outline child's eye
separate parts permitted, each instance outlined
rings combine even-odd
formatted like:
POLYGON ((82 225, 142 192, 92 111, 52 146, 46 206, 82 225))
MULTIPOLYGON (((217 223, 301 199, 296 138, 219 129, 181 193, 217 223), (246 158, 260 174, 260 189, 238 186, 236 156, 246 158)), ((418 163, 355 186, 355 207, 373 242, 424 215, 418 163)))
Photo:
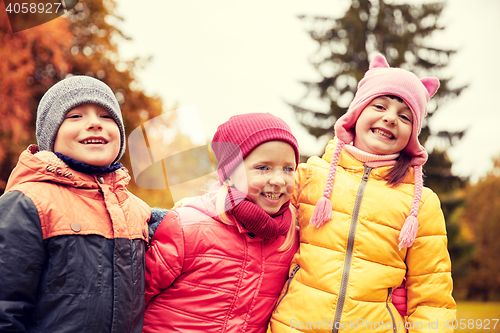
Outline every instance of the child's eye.
POLYGON ((261 171, 267 171, 271 170, 271 167, 270 167, 266 165, 260 165, 254 168, 261 171))
POLYGON ((378 110, 382 110, 381 111, 385 110, 385 107, 383 105, 377 104, 373 106, 378 110))
POLYGON ((401 113, 400 118, 404 120, 404 121, 411 122, 411 118, 408 116, 404 114, 402 114, 401 113))
POLYGON ((294 170, 295 169, 291 166, 288 166, 283 169, 287 172, 293 172, 294 170))
POLYGON ((82 116, 79 114, 73 113, 75 114, 68 114, 65 118, 79 118, 82 116))
POLYGON ((103 118, 108 119, 112 119, 111 115, 107 114, 104 114, 100 116, 103 118))

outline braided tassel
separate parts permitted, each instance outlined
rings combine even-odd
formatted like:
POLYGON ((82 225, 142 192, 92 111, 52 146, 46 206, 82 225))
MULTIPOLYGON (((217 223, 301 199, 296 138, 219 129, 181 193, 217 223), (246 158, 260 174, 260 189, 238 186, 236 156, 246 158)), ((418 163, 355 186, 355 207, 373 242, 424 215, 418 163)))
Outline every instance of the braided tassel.
POLYGON ((324 196, 322 196, 318 201, 315 208, 310 220, 310 224, 318 228, 328 221, 332 219, 332 210, 333 208, 331 203, 329 199, 324 196))
POLYGON ((414 166, 415 182, 415 191, 413 200, 410 212, 410 216, 407 217, 400 233, 399 240, 399 251, 403 248, 408 248, 412 246, 416 237, 418 229, 418 222, 417 217, 423 189, 422 170, 422 166, 414 166))
POLYGON ((327 222, 332 219, 332 212, 333 208, 330 200, 338 162, 341 152, 345 144, 342 140, 339 140, 334 150, 330 164, 328 177, 323 195, 318 201, 315 207, 314 211, 312 215, 309 223, 317 228, 323 225, 327 222))
POLYGON ((417 218, 411 215, 406 219, 400 234, 399 239, 400 243, 399 244, 399 251, 403 248, 408 248, 412 246, 417 234, 418 228, 418 222, 417 218))

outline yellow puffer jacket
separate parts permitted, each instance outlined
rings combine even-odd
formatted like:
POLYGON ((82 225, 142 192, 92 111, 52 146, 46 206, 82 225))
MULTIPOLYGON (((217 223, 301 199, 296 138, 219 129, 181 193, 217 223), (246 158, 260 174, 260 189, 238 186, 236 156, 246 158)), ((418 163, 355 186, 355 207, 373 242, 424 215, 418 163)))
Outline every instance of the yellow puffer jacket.
POLYGON ((290 277, 284 287, 271 321, 271 332, 405 332, 405 326, 409 332, 452 332, 452 321, 456 316, 455 303, 451 295, 452 291, 451 265, 448 252, 445 224, 438 197, 429 188, 424 188, 418 217, 419 224, 417 237, 412 248, 398 250, 398 239, 402 226, 409 213, 414 193, 414 173, 409 174, 403 183, 394 188, 387 186, 383 177, 392 167, 369 168, 344 150, 341 154, 336 173, 331 199, 334 218, 318 229, 308 224, 317 202, 324 190, 331 158, 336 142, 331 140, 323 158, 313 157, 298 167, 296 191, 292 201, 298 208, 300 227, 300 248, 291 263, 290 277), (406 274, 408 297, 408 316, 405 321, 398 313, 391 302, 391 292, 401 284, 406 274))

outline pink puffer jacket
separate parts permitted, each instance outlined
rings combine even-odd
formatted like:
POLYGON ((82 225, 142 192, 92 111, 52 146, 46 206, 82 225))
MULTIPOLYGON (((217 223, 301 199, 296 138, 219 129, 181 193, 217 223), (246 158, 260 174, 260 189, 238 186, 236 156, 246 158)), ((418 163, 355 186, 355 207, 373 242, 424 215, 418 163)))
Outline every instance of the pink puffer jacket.
POLYGON ((207 194, 189 205, 169 212, 156 231, 146 257, 146 302, 147 306, 143 332, 266 332, 268 322, 281 290, 287 278, 290 262, 298 247, 296 243, 287 251, 278 252, 285 239, 284 235, 272 242, 254 238, 235 221, 230 226, 213 219, 215 208, 214 202, 207 194))

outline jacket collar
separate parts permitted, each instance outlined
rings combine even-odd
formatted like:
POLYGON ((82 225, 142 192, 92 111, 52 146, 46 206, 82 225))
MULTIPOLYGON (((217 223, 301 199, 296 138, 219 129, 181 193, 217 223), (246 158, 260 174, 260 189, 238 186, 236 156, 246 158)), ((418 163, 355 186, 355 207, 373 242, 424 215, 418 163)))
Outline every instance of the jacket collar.
POLYGON ((99 182, 98 178, 100 175, 103 184, 105 184, 122 187, 126 187, 130 181, 130 177, 125 168, 121 169, 109 174, 97 175, 90 175, 76 171, 70 168, 52 152, 44 151, 40 151, 36 145, 30 145, 26 150, 21 153, 19 160, 10 177, 6 189, 6 191, 13 186, 19 184, 27 182, 50 182, 62 184, 69 186, 83 188, 99 188, 99 182))

